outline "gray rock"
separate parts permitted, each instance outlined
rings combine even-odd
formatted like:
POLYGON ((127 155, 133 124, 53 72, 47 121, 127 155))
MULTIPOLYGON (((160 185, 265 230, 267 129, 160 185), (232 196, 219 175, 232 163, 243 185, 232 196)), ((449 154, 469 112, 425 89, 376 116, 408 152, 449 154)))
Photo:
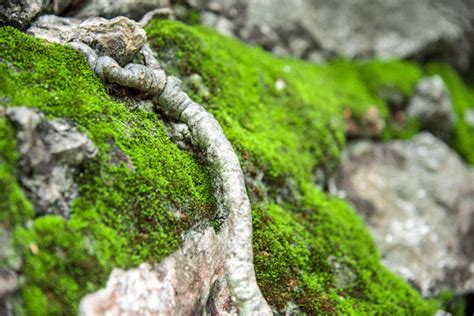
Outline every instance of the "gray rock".
POLYGON ((453 110, 451 98, 449 92, 440 76, 436 75, 428 78, 422 78, 417 84, 415 92, 410 101, 407 110, 407 114, 417 119, 421 123, 422 128, 429 131, 440 138, 447 139, 451 133, 456 121, 456 116, 453 110))
POLYGON ((43 12, 47 12, 57 14, 63 13, 71 4, 72 0, 2 0, 0 3, 0 26, 6 25, 10 25, 20 29, 25 30, 35 18, 43 12))
POLYGON ((85 296, 80 303, 80 315, 97 315, 102 314, 123 315, 200 315, 207 312, 212 315, 237 315, 235 308, 230 302, 230 297, 225 281, 224 273, 225 247, 227 230, 225 226, 217 236, 213 228, 202 229, 189 232, 184 241, 182 247, 158 264, 142 264, 138 267, 125 271, 118 269, 114 269, 109 278, 106 288, 85 296))
POLYGON ((230 20, 223 16, 215 13, 213 12, 206 11, 201 14, 201 23, 206 25, 212 27, 222 34, 223 34, 227 36, 232 37, 234 36, 234 30, 233 32, 234 26, 233 24, 230 20))
POLYGON ((92 0, 86 0, 85 5, 74 15, 79 18, 83 18, 97 16, 111 18, 119 16, 125 16, 137 21, 142 18, 143 15, 149 11, 159 8, 170 7, 170 0, 92 0))
POLYGON ((143 46, 146 40, 146 34, 140 24, 125 17, 118 17, 110 20, 96 17, 83 20, 72 18, 64 18, 51 15, 40 16, 27 31, 28 33, 51 42, 64 43, 75 41, 81 42, 87 44, 95 50, 99 56, 109 56, 115 59, 119 63, 123 65, 131 61, 136 54, 143 46))
POLYGON ((0 3, 0 26, 6 25, 10 25, 23 30, 29 26, 31 22, 41 11, 45 9, 48 2, 48 0, 2 0, 0 3))
POLYGON ((465 165, 458 156, 441 141, 428 133, 421 133, 412 140, 403 142, 399 141, 384 144, 367 142, 361 142, 350 145, 336 176, 337 185, 366 220, 382 253, 384 264, 408 280, 426 296, 435 295, 445 290, 449 290, 459 294, 474 290, 474 201, 474 171, 465 165))
POLYGON ((61 119, 50 121, 46 120, 45 116, 37 111, 22 107, 12 107, 6 109, 6 117, 15 125, 17 132, 17 139, 20 155, 20 182, 28 197, 35 207, 36 211, 41 214, 58 214, 68 218, 70 202, 77 196, 77 187, 73 179, 78 167, 87 159, 95 156, 97 150, 89 138, 74 127, 71 122, 61 119))
MULTIPOLYGON (((474 19, 474 10, 468 0, 443 1, 439 0, 389 0, 385 1, 363 0, 297 0, 293 1, 279 0, 227 0, 220 4, 212 0, 195 0, 190 2, 205 11, 211 11, 230 20, 233 25, 232 30, 234 34, 248 42, 259 44, 275 53, 297 57, 322 59, 324 56, 365 57, 394 58, 439 56, 461 68, 467 68, 473 48, 469 36, 473 29, 474 19), (314 54, 318 50, 323 53, 314 54)), ((212 26, 217 28, 217 18, 202 20, 212 26)), ((226 26, 223 30, 227 34, 230 28, 226 26)))

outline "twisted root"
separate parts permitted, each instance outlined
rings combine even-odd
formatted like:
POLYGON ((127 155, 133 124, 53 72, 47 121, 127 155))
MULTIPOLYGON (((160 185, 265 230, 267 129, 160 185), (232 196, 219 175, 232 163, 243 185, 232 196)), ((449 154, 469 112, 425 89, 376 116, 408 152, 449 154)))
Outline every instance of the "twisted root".
POLYGON ((220 191, 217 197, 229 214, 227 224, 229 231, 229 236, 226 248, 225 261, 226 278, 233 301, 241 315, 272 315, 272 311, 263 296, 257 284, 253 263, 251 206, 246 191, 243 173, 237 156, 216 119, 200 105, 192 101, 180 87, 180 79, 166 75, 146 43, 141 52, 144 57, 146 65, 134 64, 129 64, 122 68, 114 59, 106 56, 99 57, 90 47, 82 43, 74 42, 68 44, 85 56, 90 67, 102 80, 138 90, 147 94, 155 105, 161 109, 170 119, 187 125, 191 133, 194 142, 205 154, 209 167, 215 178, 220 191))

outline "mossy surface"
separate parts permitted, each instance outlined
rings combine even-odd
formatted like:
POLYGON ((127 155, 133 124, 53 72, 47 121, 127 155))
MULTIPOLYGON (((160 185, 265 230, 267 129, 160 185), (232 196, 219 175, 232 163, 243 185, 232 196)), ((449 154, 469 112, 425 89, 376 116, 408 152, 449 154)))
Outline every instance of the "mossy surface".
POLYGON ((410 95, 421 72, 415 65, 398 61, 357 63, 338 61, 325 65, 314 65, 294 60, 276 58, 258 48, 249 47, 237 41, 223 37, 205 27, 189 27, 173 21, 153 21, 147 29, 150 42, 167 72, 183 78, 183 85, 193 99, 205 106, 220 121, 225 133, 239 153, 244 171, 249 177, 248 188, 253 205, 255 266, 258 281, 267 300, 281 310, 290 301, 302 311, 312 315, 325 314, 402 314, 431 315, 437 308, 436 302, 423 300, 420 295, 405 282, 385 269, 380 263, 380 256, 362 220, 344 201, 328 197, 313 185, 316 170, 330 171, 337 163, 344 145, 344 131, 343 116, 344 108, 349 108, 355 117, 363 117, 370 106, 376 106, 383 117, 387 117, 389 112, 386 102, 378 91, 384 87, 397 90, 403 95, 410 95), (202 78, 200 83, 188 80, 196 74, 202 78), (400 78, 405 71, 408 78, 400 78))
POLYGON ((113 267, 130 267, 144 261, 158 261, 176 249, 181 241, 181 234, 199 221, 212 218, 216 209, 210 177, 203 166, 190 154, 181 151, 170 141, 162 123, 155 113, 139 110, 131 111, 123 104, 112 100, 103 85, 88 67, 83 57, 69 48, 45 43, 6 26, 0 30, 0 105, 36 107, 50 118, 63 117, 72 121, 90 137, 99 150, 98 155, 84 165, 77 179, 79 186, 79 196, 73 203, 71 220, 67 221, 54 216, 34 218, 32 209, 22 195, 17 184, 16 158, 13 132, 4 119, 0 119, 0 181, 5 182, 7 190, 2 186, 1 223, 17 226, 15 235, 18 246, 23 250, 24 261, 22 293, 27 311, 32 314, 59 315, 76 313, 79 300, 83 295, 102 286, 113 267), (122 161, 116 157, 128 157, 122 161), (28 217, 30 225, 24 225, 28 217))
MULTIPOLYGON (((383 267, 376 247, 361 219, 344 201, 328 197, 313 185, 320 171, 328 175, 337 165, 344 146, 344 110, 349 108, 354 120, 363 118, 371 107, 376 107, 384 120, 390 121, 389 97, 395 93, 407 99, 424 72, 416 64, 400 61, 383 61, 352 62, 340 60, 321 65, 274 57, 258 48, 250 47, 203 27, 189 27, 174 21, 152 21, 147 30, 151 44, 167 72, 183 79, 183 86, 192 98, 214 114, 237 151, 248 180, 248 189, 254 209, 254 246, 257 278, 267 300, 281 310, 290 301, 307 314, 391 314, 430 315, 438 308, 435 302, 425 300, 406 283, 383 267)), ((22 295, 29 314, 75 314, 80 297, 102 286, 112 267, 128 267, 144 261, 158 261, 179 246, 181 233, 202 219, 212 219, 215 208, 210 177, 191 154, 183 152, 170 142, 161 122, 154 113, 143 110, 130 111, 125 105, 111 100, 102 84, 88 68, 83 58, 70 49, 43 43, 8 27, 0 30, 0 105, 37 107, 51 118, 62 117, 70 119, 93 140, 99 150, 98 156, 86 163, 78 176, 80 195, 73 203, 71 220, 67 221, 57 216, 34 218, 32 207, 24 197, 17 183, 16 155, 12 129, 4 119, 0 119, 0 161, 0 183, 6 184, 1 203, 0 224, 15 228, 15 240, 24 257, 22 295), (131 163, 117 161, 117 157, 128 157, 131 163)), ((451 91, 458 115, 468 109, 471 93, 455 75, 441 66, 430 66, 427 73, 441 73, 451 91)), ((452 144, 471 163, 472 131, 464 123, 458 123, 452 144)), ((409 121, 405 127, 386 131, 385 138, 409 137, 419 130, 417 123, 409 121)))
POLYGON ((0 205, 0 225, 5 229, 13 229, 17 223, 23 222, 31 217, 34 211, 30 203, 24 195, 17 181, 18 175, 17 165, 18 161, 18 153, 16 149, 15 132, 13 128, 5 118, 0 117, 0 205))

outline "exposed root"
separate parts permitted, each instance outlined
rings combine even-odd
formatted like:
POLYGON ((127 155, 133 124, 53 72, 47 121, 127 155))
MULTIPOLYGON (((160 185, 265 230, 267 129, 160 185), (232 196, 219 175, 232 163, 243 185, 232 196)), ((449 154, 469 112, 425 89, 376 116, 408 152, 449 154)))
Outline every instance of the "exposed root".
POLYGON ((99 57, 90 47, 82 43, 73 42, 69 44, 86 57, 89 65, 99 77, 105 81, 136 89, 147 94, 156 106, 160 108, 170 119, 188 125, 194 143, 205 153, 209 167, 214 176, 220 191, 217 197, 228 213, 228 224, 229 233, 225 257, 225 272, 227 281, 232 298, 241 315, 272 315, 272 311, 261 293, 256 281, 253 263, 251 207, 247 194, 243 175, 238 158, 216 119, 200 105, 192 101, 180 87, 180 80, 175 77, 166 75, 146 44, 142 50, 146 65, 134 64, 129 64, 122 68, 114 59, 106 56, 99 57))

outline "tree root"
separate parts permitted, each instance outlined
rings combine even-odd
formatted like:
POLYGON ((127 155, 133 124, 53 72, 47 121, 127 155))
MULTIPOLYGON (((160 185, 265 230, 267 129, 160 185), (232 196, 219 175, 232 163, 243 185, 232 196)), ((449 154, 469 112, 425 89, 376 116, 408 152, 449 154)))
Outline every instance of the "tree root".
POLYGON ((92 48, 83 43, 73 42, 68 44, 86 57, 90 67, 102 80, 138 90, 146 94, 170 119, 187 125, 191 133, 193 141, 204 153, 219 190, 217 197, 229 214, 227 222, 229 232, 225 257, 225 273, 232 299, 241 315, 272 315, 271 309, 265 300, 257 284, 253 263, 251 208, 245 185, 243 173, 237 156, 216 119, 200 105, 192 101, 180 87, 180 79, 166 75, 146 43, 141 52, 144 57, 146 65, 134 64, 128 64, 122 68, 113 58, 106 56, 98 57, 92 48))

